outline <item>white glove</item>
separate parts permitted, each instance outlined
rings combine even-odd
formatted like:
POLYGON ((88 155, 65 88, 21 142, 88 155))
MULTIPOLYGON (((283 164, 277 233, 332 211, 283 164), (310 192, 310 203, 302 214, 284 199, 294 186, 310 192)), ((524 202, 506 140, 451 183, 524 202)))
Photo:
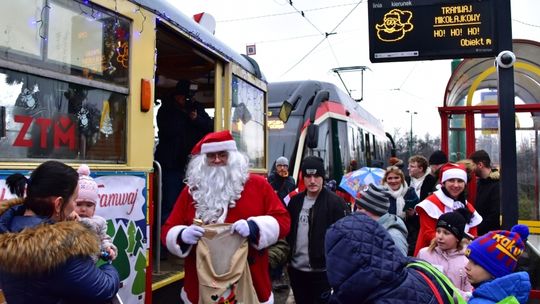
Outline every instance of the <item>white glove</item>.
POLYGON ((183 230, 182 229, 181 235, 181 239, 183 243, 187 244, 192 245, 196 244, 203 235, 204 233, 204 228, 201 227, 196 225, 191 225, 183 230))
POLYGON ((250 231, 248 223, 246 220, 242 219, 243 220, 239 220, 234 223, 231 228, 231 233, 237 232, 239 234, 243 237, 248 237, 250 233, 250 231))

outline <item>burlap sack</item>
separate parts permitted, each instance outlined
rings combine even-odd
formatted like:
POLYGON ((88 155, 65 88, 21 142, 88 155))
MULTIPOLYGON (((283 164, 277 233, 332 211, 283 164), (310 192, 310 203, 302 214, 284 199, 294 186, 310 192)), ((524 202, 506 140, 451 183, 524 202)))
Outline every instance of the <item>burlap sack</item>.
POLYGON ((214 224, 204 226, 205 230, 205 234, 198 243, 196 252, 197 268, 199 284, 199 304, 216 303, 243 303, 248 304, 255 303, 259 303, 255 290, 253 286, 247 258, 248 254, 248 240, 237 233, 230 234, 231 224, 214 224))

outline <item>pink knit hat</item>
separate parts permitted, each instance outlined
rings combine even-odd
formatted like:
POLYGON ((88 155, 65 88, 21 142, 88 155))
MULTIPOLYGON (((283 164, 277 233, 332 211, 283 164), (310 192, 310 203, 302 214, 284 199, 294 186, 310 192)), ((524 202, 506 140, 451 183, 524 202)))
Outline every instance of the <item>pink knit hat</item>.
POLYGON ((79 194, 76 200, 78 202, 86 201, 87 202, 92 202, 97 205, 98 197, 98 189, 97 184, 91 176, 90 178, 90 170, 88 166, 84 164, 81 164, 77 171, 79 174, 79 194))

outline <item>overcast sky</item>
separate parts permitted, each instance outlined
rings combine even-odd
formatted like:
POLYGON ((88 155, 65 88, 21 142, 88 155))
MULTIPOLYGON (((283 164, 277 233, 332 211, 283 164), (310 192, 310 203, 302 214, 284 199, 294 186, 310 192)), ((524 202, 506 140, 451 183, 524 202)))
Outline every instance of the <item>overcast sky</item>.
MULTIPOLYGON (((212 14, 217 22, 215 35, 238 52, 245 54, 246 44, 255 44, 257 53, 253 57, 258 63, 269 82, 309 79, 331 82, 343 88, 340 80, 331 68, 351 66, 367 66, 370 70, 364 72, 364 85, 362 106, 382 121, 387 132, 393 133, 395 128, 399 128, 402 132, 408 132, 410 127, 410 115, 405 111, 409 110, 419 113, 413 116, 413 132, 417 135, 428 133, 435 136, 440 136, 440 120, 436 107, 443 105, 444 91, 451 73, 450 60, 384 63, 371 63, 369 59, 369 47, 367 13, 367 1, 348 1, 300 0, 292 1, 292 7, 288 0, 168 0, 187 15, 203 12, 212 14), (335 29, 335 33, 323 41, 324 33, 331 33, 335 29), (304 11, 304 17, 297 11, 304 11)), ((540 40, 540 21, 538 17, 540 10, 540 0, 513 0, 512 5, 512 20, 513 38, 540 40)), ((354 98, 360 98, 361 84, 361 75, 358 71, 342 75, 354 98)))

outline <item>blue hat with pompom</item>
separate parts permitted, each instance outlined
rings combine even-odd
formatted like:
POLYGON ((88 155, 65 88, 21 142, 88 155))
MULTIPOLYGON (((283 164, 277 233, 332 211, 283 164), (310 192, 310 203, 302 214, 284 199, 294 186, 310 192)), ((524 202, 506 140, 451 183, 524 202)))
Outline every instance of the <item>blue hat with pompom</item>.
POLYGON ((467 248, 465 254, 472 261, 481 266, 495 278, 498 278, 509 274, 515 269, 518 259, 525 249, 525 243, 529 234, 529 228, 525 225, 515 225, 510 231, 502 230, 496 231, 492 231, 474 240, 467 248))

